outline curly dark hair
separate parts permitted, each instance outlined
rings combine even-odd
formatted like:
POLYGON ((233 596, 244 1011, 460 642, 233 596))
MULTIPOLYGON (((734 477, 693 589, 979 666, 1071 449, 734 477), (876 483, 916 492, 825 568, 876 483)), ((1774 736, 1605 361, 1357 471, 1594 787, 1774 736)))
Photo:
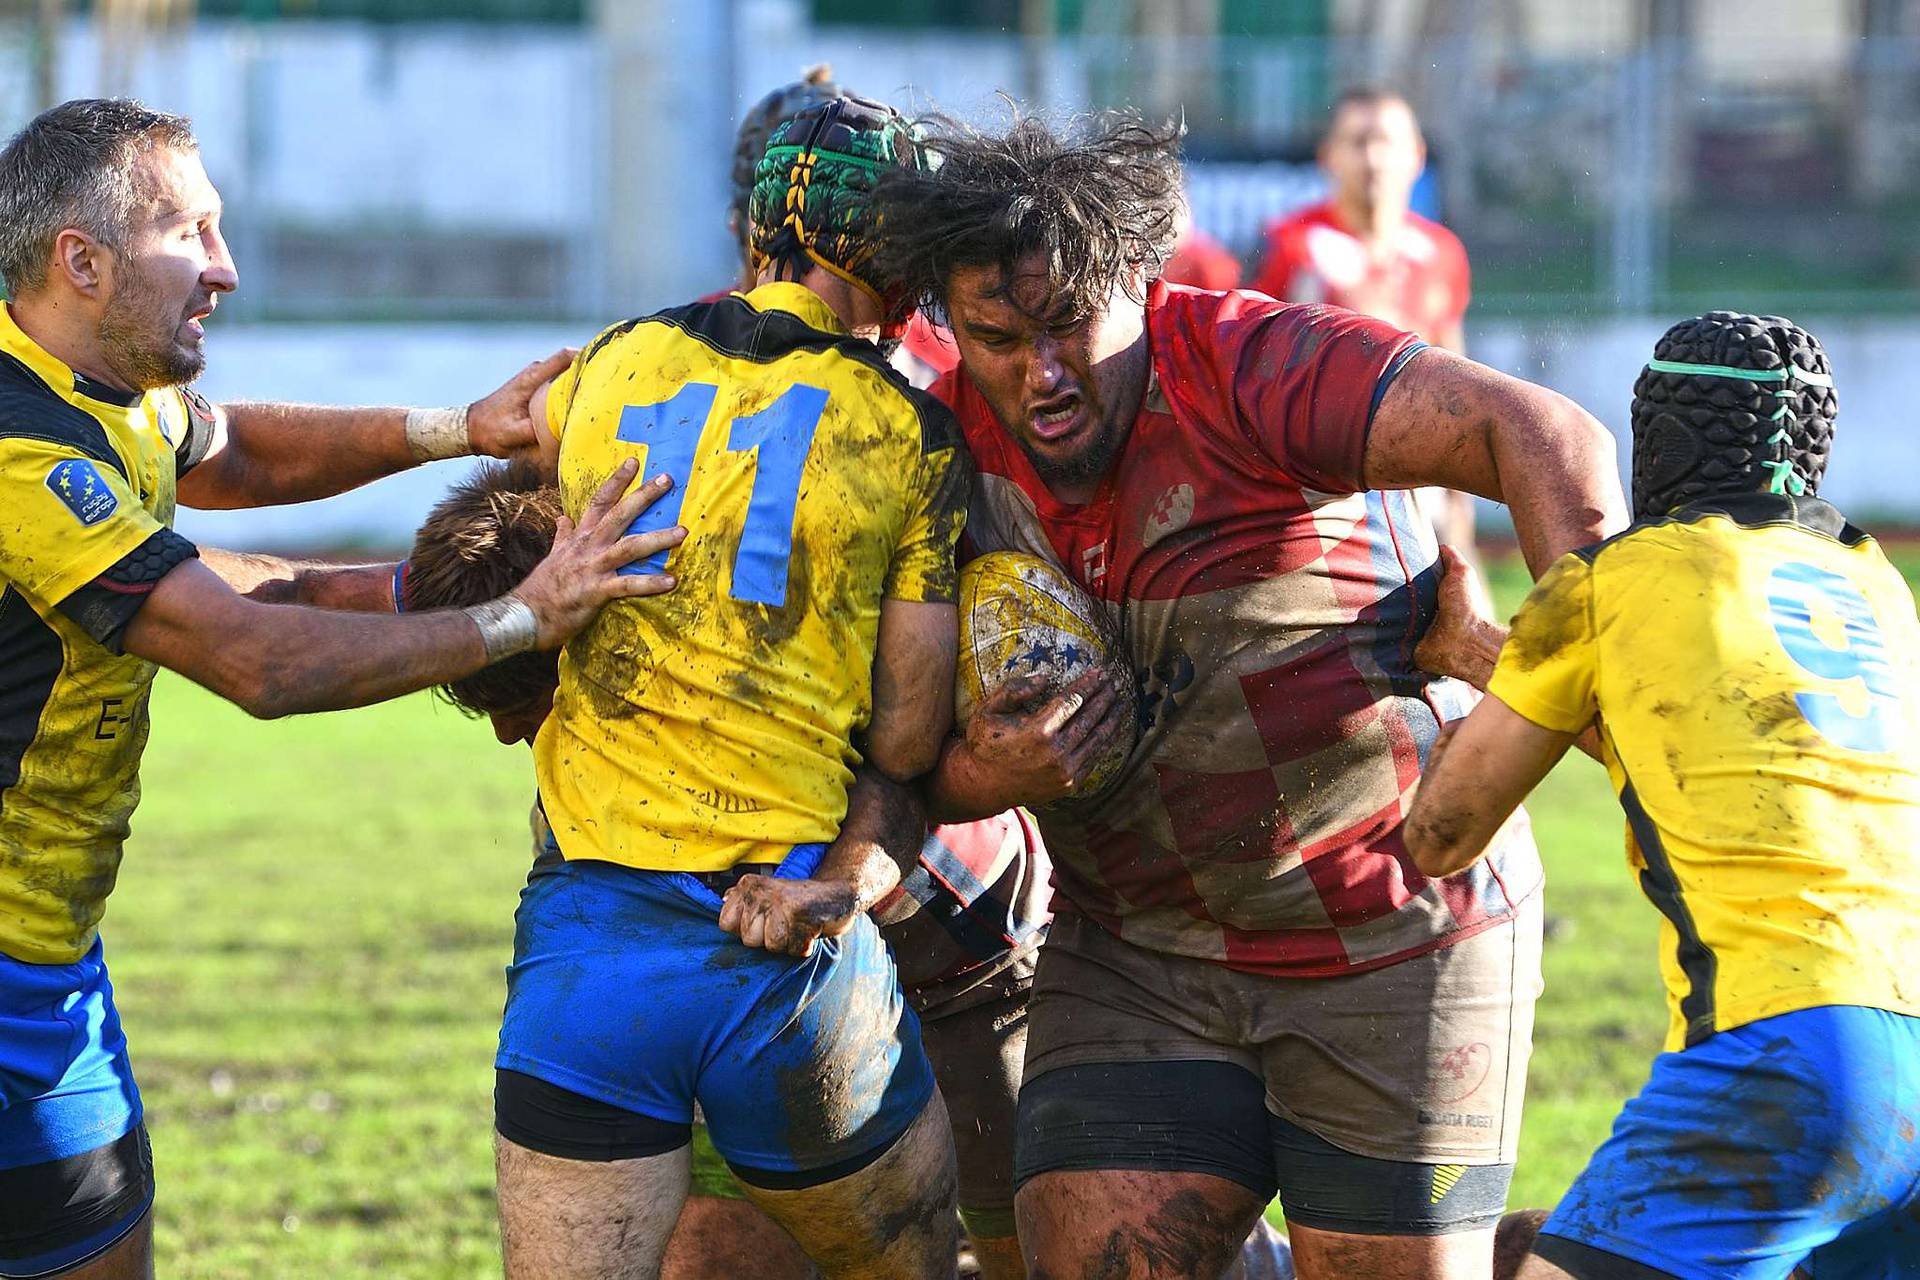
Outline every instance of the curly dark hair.
MULTIPOLYGON (((1636 379, 1631 414, 1633 436, 1632 489, 1635 520, 1654 519, 1701 497, 1776 490, 1810 497, 1818 490, 1831 446, 1837 407, 1836 389, 1790 377, 1782 381, 1756 381, 1725 374, 1665 371, 1649 366, 1636 379)), ((1656 343, 1655 361, 1758 371, 1803 370, 1829 383, 1832 367, 1818 339, 1783 317, 1715 311, 1672 326, 1656 343)))
MULTIPOLYGON (((550 552, 562 507, 558 489, 546 484, 532 466, 521 463, 487 463, 455 487, 432 510, 417 532, 404 577, 404 603, 409 611, 467 607, 494 599, 515 588, 550 552)), ((448 702, 475 716, 519 708, 558 684, 558 654, 550 651, 530 651, 511 656, 438 690, 448 702)))
POLYGON ((924 147, 938 159, 933 171, 887 173, 874 194, 882 233, 875 261, 888 277, 903 281, 917 303, 945 315, 950 274, 958 267, 998 267, 1006 293, 1021 258, 1043 253, 1052 287, 1049 310, 1068 300, 1077 316, 1093 316, 1105 307, 1116 285, 1129 283, 1136 270, 1155 280, 1172 251, 1182 196, 1181 140, 1186 130, 1178 121, 1156 126, 1131 113, 1075 117, 1058 128, 1030 115, 1017 118, 1004 133, 988 133, 938 115, 918 123, 924 147))

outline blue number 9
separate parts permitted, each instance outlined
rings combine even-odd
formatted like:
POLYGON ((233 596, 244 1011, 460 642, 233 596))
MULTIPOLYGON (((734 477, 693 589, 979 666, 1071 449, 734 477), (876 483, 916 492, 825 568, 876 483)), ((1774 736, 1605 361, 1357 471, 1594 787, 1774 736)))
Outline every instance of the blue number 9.
POLYGON ((1857 587, 1839 574, 1803 562, 1789 562, 1773 570, 1768 585, 1770 616, 1777 637, 1790 658, 1813 675, 1832 680, 1860 680, 1868 699, 1864 712, 1849 712, 1835 694, 1805 691, 1795 693, 1796 705, 1809 723, 1825 738, 1843 748, 1867 752, 1889 751, 1891 736, 1885 712, 1898 701, 1898 688, 1871 605, 1857 587), (1813 623, 1815 608, 1839 616, 1844 641, 1840 648, 1831 647, 1814 632, 1813 623))

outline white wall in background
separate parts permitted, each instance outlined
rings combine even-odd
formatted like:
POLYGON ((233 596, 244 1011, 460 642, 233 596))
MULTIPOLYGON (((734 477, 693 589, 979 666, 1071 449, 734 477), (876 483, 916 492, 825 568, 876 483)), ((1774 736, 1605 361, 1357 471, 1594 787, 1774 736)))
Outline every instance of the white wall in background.
MULTIPOLYGON (((390 219, 402 225, 531 233, 593 227, 599 178, 597 54, 585 29, 559 26, 379 25, 288 21, 269 24, 208 20, 147 44, 126 90, 155 106, 192 116, 209 172, 233 205, 247 204, 281 218, 318 225, 343 219, 390 219)), ((116 88, 103 82, 99 43, 90 22, 75 19, 62 43, 60 93, 90 97, 116 88)), ((23 121, 0 121, 7 132, 23 121)))

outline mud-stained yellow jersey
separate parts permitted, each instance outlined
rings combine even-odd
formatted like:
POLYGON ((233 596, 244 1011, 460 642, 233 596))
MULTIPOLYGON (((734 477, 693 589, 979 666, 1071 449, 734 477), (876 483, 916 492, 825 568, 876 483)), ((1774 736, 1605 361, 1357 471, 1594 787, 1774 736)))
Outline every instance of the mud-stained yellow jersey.
POLYGON ((1920 633, 1912 594, 1875 544, 1826 503, 1771 494, 1697 504, 1558 561, 1522 607, 1489 687, 1493 695, 1540 726, 1573 733, 1600 715, 1607 766, 1628 820, 1628 854, 1643 889, 1663 916, 1661 962, 1671 1013, 1670 1049, 1764 1017, 1838 1003, 1920 1015, 1920 633))
POLYGON ((32 342, 0 306, 0 953, 31 963, 72 963, 90 948, 115 879, 138 792, 137 769, 148 731, 148 697, 154 666, 120 651, 119 636, 162 574, 197 553, 171 529, 177 472, 198 462, 212 438, 212 412, 198 396, 178 390, 125 394, 78 374, 32 342))
POLYGON ((950 603, 955 595, 954 547, 963 523, 969 470, 957 426, 945 406, 908 386, 872 344, 850 337, 827 304, 798 284, 779 283, 617 326, 597 338, 549 394, 548 426, 559 439, 563 504, 573 516, 623 459, 640 458, 643 479, 666 472, 676 487, 636 523, 635 531, 685 525, 689 538, 669 555, 634 568, 674 573, 678 588, 654 599, 616 602, 563 651, 555 705, 535 744, 540 793, 562 854, 649 869, 711 871, 746 861, 776 861, 797 843, 832 840, 844 815, 859 734, 872 714, 871 679, 881 599, 950 603))

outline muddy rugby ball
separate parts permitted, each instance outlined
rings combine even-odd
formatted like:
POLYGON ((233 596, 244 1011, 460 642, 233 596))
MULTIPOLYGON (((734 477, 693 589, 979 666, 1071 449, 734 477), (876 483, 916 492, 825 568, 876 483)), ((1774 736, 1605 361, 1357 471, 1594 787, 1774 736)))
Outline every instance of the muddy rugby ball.
POLYGON ((1064 688, 1092 668, 1105 669, 1124 697, 1127 723, 1110 750, 1093 767, 1081 795, 1097 794, 1118 777, 1138 737, 1131 670, 1120 657, 1106 613, 1098 603, 1051 562, 1025 553, 993 552, 976 558, 961 569, 959 580, 960 649, 957 666, 955 715, 957 724, 964 727, 982 701, 1008 680, 1038 675, 1052 691, 1064 688))

